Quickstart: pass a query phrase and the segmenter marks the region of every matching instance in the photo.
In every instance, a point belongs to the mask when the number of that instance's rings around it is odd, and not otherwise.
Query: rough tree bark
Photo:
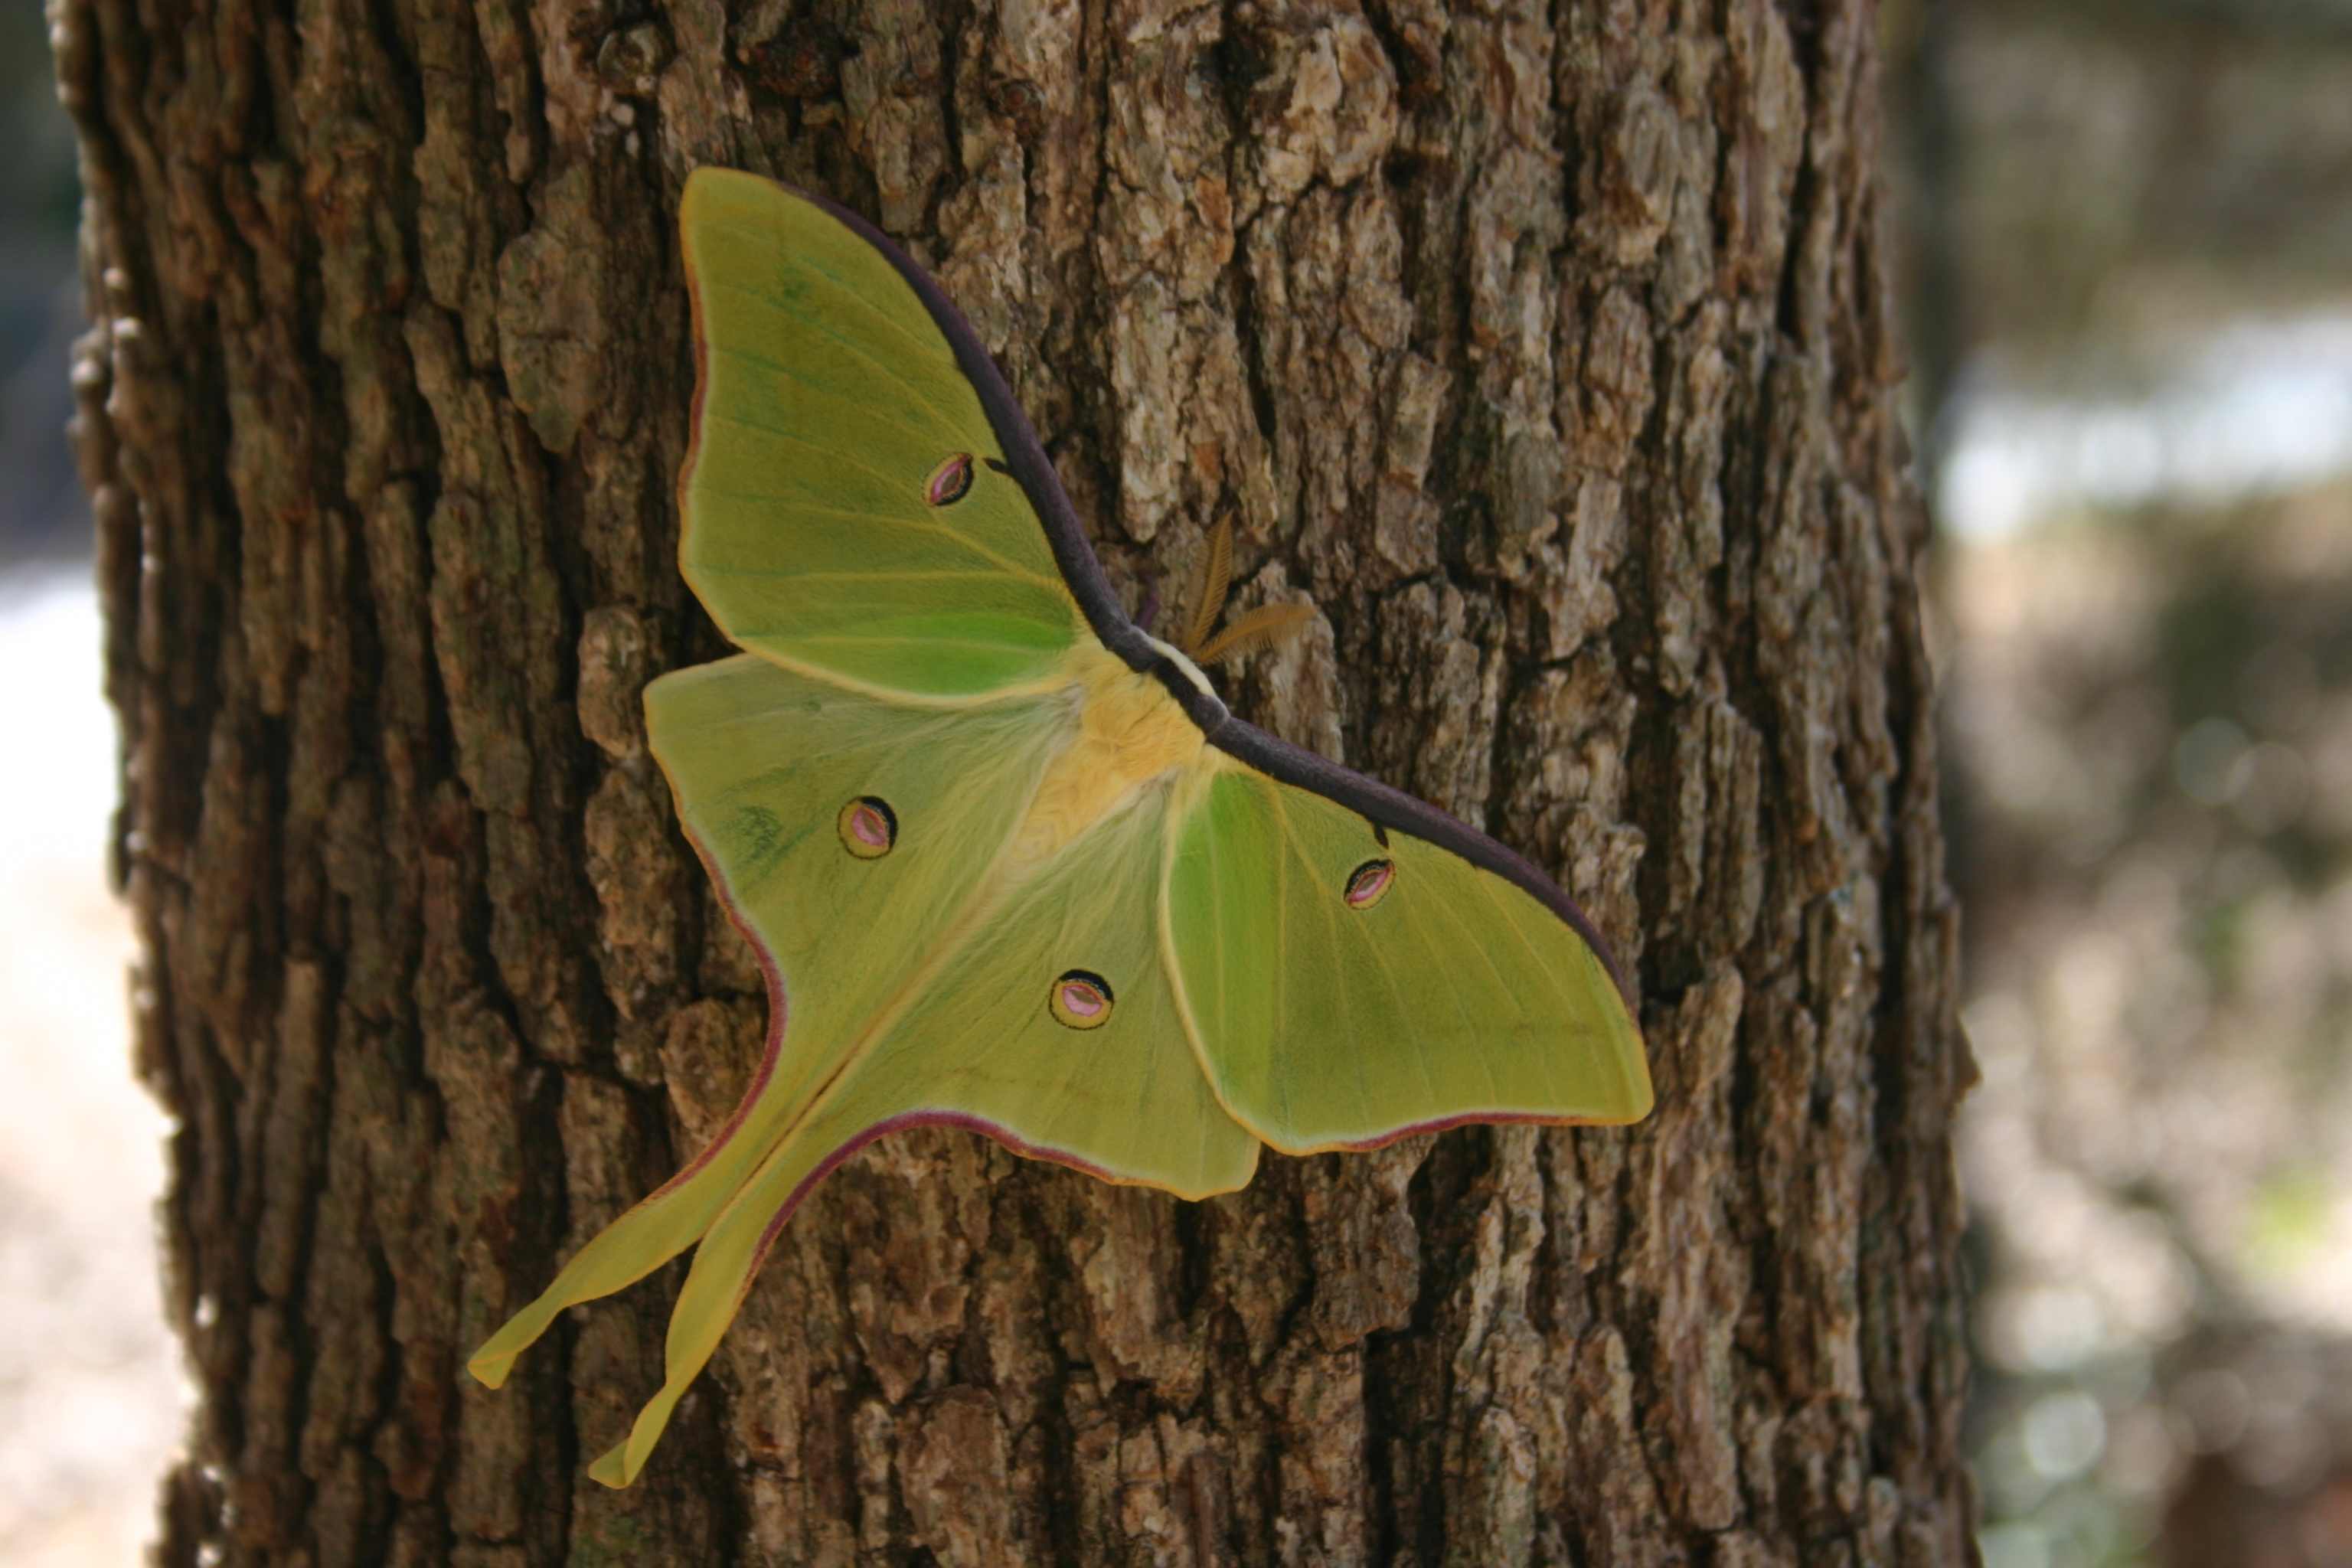
[[[1860,0],[1625,0],[1603,5],[856,0],[50,0],[60,82],[83,134],[89,331],[75,370],[126,753],[118,863],[143,933],[137,1067],[179,1120],[163,1222],[171,1300],[204,1397],[188,1458],[166,1483],[163,1563],[1960,1563],[1971,1555],[1956,1426],[1963,1369],[1949,1120],[1965,1082],[1915,577],[1924,531],[1895,417],[1871,8]],[[672,214],[687,169],[742,164],[839,195],[930,259],[1009,370],[1121,583],[1188,565],[1215,516],[1237,520],[1247,600],[1305,590],[1323,612],[1312,637],[1238,681],[1241,712],[1482,823],[1559,871],[1640,971],[1660,1109],[1631,1131],[1463,1131],[1361,1158],[1268,1159],[1250,1191],[1195,1206],[1023,1162],[958,1132],[888,1139],[835,1176],[802,1213],[645,1481],[616,1495],[581,1475],[653,1384],[677,1271],[569,1321],[497,1396],[461,1380],[460,1358],[583,1239],[671,1171],[729,1103],[761,1035],[758,979],[674,828],[636,707],[649,675],[720,651],[671,563],[690,370]]]

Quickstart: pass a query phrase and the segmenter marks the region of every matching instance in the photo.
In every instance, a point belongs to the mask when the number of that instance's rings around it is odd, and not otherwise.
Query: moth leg
[[[1161,606],[1158,573],[1147,571],[1142,577],[1143,593],[1135,617],[1135,624],[1142,631],[1150,634]]]

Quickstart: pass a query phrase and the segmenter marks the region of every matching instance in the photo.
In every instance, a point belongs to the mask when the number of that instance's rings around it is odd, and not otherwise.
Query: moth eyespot
[[[836,822],[842,844],[853,856],[871,860],[887,855],[894,847],[898,828],[895,814],[886,801],[871,795],[853,798],[843,807]]]
[[[971,454],[959,453],[946,458],[932,473],[926,487],[926,499],[929,505],[935,507],[949,505],[961,499],[971,488],[973,475]]]
[[[1345,887],[1344,899],[1349,908],[1359,910],[1369,910],[1384,897],[1393,884],[1395,872],[1392,861],[1382,858],[1365,862],[1349,874]]]
[[[1088,971],[1074,969],[1064,973],[1053,982],[1049,994],[1049,1012],[1057,1023],[1075,1029],[1093,1029],[1108,1021],[1115,1003],[1111,987],[1102,976]]]

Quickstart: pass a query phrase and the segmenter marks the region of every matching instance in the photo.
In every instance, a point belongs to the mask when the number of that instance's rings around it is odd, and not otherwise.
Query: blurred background
[[[1890,175],[1906,218],[1915,418],[1940,536],[1932,570],[1953,876],[1963,901],[1968,989],[1964,1019],[1984,1076],[1963,1114],[1961,1176],[1975,1215],[1971,1436],[1989,1568],[2338,1568],[2352,1563],[2352,4],[2333,0],[1894,0],[1885,12]]]
[[[105,843],[116,787],[113,721],[100,696],[100,621],[91,578],[89,520],[66,441],[69,345],[83,328],[74,247],[79,200],[71,131],[54,97],[41,6],[0,0],[0,733],[7,764],[0,773],[0,1559],[14,1568],[131,1568],[151,1533],[158,1479],[184,1424],[185,1394],[177,1352],[163,1323],[152,1206],[163,1183],[164,1118],[130,1077],[127,972],[133,950],[129,922],[105,883]]]
[[[2340,1568],[2352,1563],[2352,0],[1885,0],[1888,175],[1903,226],[1913,335],[1910,412],[1940,531],[1928,587],[1943,694],[1952,874],[1967,906],[1968,1026],[1984,1074],[1962,1126],[1963,1176],[1972,1205],[1976,1381],[1970,1424],[1990,1568]],[[0,6],[0,719],[34,765],[7,770],[0,847],[0,1542],[26,1568],[132,1563],[185,1400],[153,1282],[151,1211],[163,1122],[127,1074],[125,923],[101,880],[114,739],[102,702],[86,516],[64,440],[68,346],[79,327],[72,142],[51,92],[35,7]]]

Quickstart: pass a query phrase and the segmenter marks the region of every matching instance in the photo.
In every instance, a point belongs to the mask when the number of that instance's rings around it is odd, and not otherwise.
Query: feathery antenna
[[[1230,585],[1232,560],[1232,534],[1230,520],[1221,520],[1212,534],[1190,616],[1180,647],[1197,661],[1198,652],[1208,641]]]
[[[1241,654],[1272,647],[1295,637],[1315,618],[1316,609],[1309,604],[1280,603],[1262,605],[1242,616],[1205,646],[1190,655],[1203,668]]]

